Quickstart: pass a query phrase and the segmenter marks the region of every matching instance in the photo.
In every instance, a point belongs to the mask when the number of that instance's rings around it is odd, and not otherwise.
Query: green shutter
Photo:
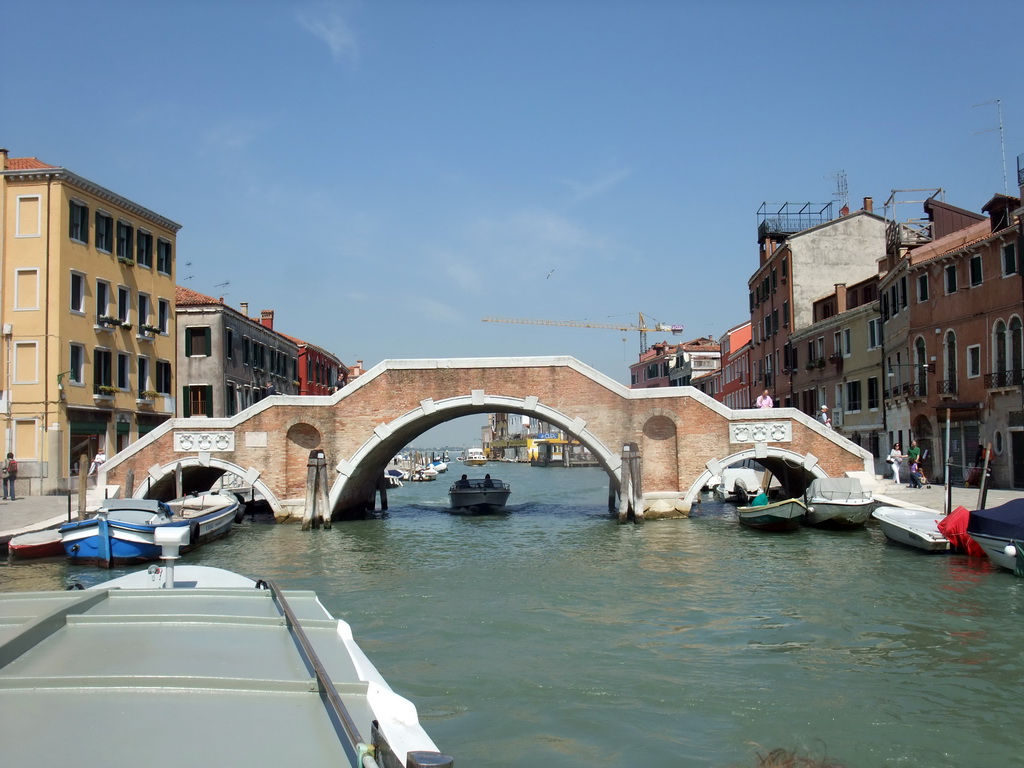
[[[206,417],[213,417],[213,385],[205,385],[204,388]]]
[[[212,335],[210,326],[203,329],[203,333],[205,342],[205,354],[208,356],[212,355]]]
[[[182,387],[182,407],[183,417],[187,418],[191,416],[191,404],[189,394],[189,387]]]
[[[185,330],[185,356],[190,357],[192,353],[192,346],[191,329],[187,327]]]

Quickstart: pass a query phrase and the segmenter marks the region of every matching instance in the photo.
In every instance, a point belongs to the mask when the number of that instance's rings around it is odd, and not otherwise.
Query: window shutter
[[[213,405],[212,401],[213,397],[213,385],[206,385],[204,388],[205,416],[213,418]]]
[[[205,348],[205,354],[208,356],[212,355],[212,335],[210,326],[203,329],[204,340],[205,342],[204,350]]]
[[[189,387],[182,387],[182,405],[183,417],[188,418],[191,416],[191,405]]]
[[[191,328],[186,328],[185,337],[185,356],[189,358],[192,354],[192,335]]]

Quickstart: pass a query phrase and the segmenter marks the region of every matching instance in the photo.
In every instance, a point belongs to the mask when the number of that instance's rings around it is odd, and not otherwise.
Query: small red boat
[[[36,531],[15,536],[8,543],[9,554],[11,558],[20,559],[29,559],[61,556],[65,555],[61,533],[56,529],[47,529],[49,530]]]

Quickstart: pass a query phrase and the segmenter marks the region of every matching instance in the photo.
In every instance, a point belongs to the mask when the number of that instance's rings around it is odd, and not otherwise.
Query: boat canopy
[[[816,478],[811,482],[807,492],[808,497],[816,497],[831,500],[851,500],[868,498],[869,494],[864,489],[859,479],[852,477],[837,477],[835,478]]]
[[[1024,498],[1017,498],[995,508],[983,510],[971,511],[967,528],[968,533],[1013,540],[1024,541]]]

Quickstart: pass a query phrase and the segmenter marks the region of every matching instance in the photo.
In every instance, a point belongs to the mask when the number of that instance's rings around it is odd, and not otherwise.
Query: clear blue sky
[[[1024,150],[1019,14],[1007,3],[901,2],[897,3],[466,0],[332,2],[62,2],[7,3],[3,17],[5,61],[18,63],[0,79],[0,146],[74,171],[182,224],[177,251],[179,283],[257,312],[274,308],[278,329],[370,366],[386,358],[571,355],[624,383],[639,349],[638,333],[481,322],[487,316],[626,323],[645,318],[686,327],[683,338],[714,335],[748,318],[746,280],[757,266],[756,213],[761,202],[828,202],[836,197],[836,173],[845,172],[852,209],[872,195],[877,211],[893,189],[944,187],[948,203],[975,210],[1004,187],[998,115],[993,99],[1001,99],[1009,192],[1016,194],[1016,156]]]

